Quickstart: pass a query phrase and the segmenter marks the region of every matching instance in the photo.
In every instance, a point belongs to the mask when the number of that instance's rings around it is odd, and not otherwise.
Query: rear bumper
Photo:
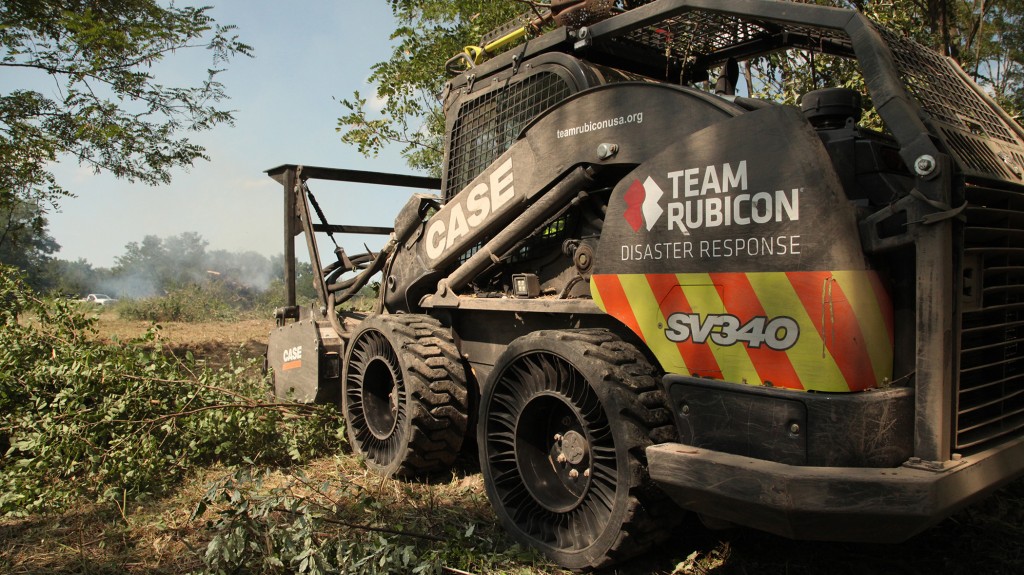
[[[1019,476],[1024,472],[1024,438],[1018,438],[984,452],[939,466],[905,464],[895,468],[816,467],[790,465],[672,443],[650,446],[647,451],[651,478],[681,507],[701,514],[796,539],[874,542],[898,542],[917,534],[955,511]]]

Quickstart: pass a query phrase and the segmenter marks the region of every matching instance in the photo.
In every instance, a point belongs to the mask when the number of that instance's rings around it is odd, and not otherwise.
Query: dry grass
[[[159,322],[159,341],[175,354],[181,356],[190,351],[197,360],[213,367],[226,366],[236,354],[246,358],[260,358],[265,353],[268,335],[274,327],[274,319],[250,319],[234,322],[203,322],[199,323],[177,322]],[[141,337],[154,325],[150,322],[120,319],[114,310],[100,310],[98,316],[99,338],[110,341],[126,341]]]
[[[983,502],[965,510],[904,544],[874,545],[795,542],[747,529],[709,532],[692,519],[661,549],[614,571],[615,575],[891,574],[1011,574],[1024,572],[1024,481],[1016,481]],[[184,574],[201,570],[206,543],[211,536],[204,521],[190,522],[188,518],[211,482],[230,473],[224,469],[200,469],[168,496],[126,506],[88,504],[63,515],[0,520],[0,573],[18,575]],[[352,523],[372,519],[421,533],[438,533],[472,524],[481,525],[481,536],[506,549],[512,543],[501,533],[484,493],[481,477],[470,457],[449,477],[433,482],[407,482],[383,479],[368,472],[354,456],[342,455],[316,460],[302,468],[307,479],[300,481],[285,471],[276,472],[264,487],[293,485],[296,493],[319,497],[323,495],[341,503]],[[227,324],[165,324],[160,335],[171,350],[189,350],[214,362],[239,352],[254,357],[261,355],[273,321],[250,321]],[[100,313],[101,337],[128,339],[146,332],[147,323],[119,321],[113,314]],[[567,573],[553,567],[524,560],[502,567],[481,568],[477,573],[512,573],[528,575]],[[309,486],[326,482],[334,486],[321,495]],[[373,502],[373,513],[366,511],[366,502]]]
[[[268,335],[275,325],[273,320],[250,319],[236,322],[205,322],[201,323],[165,322],[159,324],[162,337],[170,343],[181,345],[189,345],[212,344],[230,347],[257,341],[265,346]],[[100,333],[104,338],[126,340],[143,335],[151,326],[150,322],[131,320],[124,320],[111,313],[102,313],[98,315]]]
[[[181,485],[177,491],[161,499],[124,506],[116,504],[111,505],[87,504],[65,514],[0,520],[0,572],[12,575],[83,574],[96,575],[131,573],[162,574],[188,573],[202,567],[202,549],[205,544],[203,530],[189,522],[189,516],[206,483],[221,474],[223,470],[200,470]]]

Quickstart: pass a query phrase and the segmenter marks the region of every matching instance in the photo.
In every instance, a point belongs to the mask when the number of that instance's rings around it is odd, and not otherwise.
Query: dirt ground
[[[243,320],[235,322],[206,322],[202,323],[164,322],[160,323],[160,333],[170,342],[180,344],[201,344],[216,343],[227,346],[252,342],[261,342],[265,345],[269,333],[274,327],[274,319],[268,318]],[[144,334],[151,325],[151,322],[124,320],[113,314],[100,314],[99,319],[99,329],[102,336],[109,338],[129,339]]]
[[[265,352],[269,333],[275,327],[273,318],[244,320],[233,322],[206,322],[198,323],[176,322],[160,322],[159,327],[159,341],[178,356],[190,351],[196,359],[215,367],[227,365],[235,355],[244,358],[262,358]],[[151,322],[120,319],[115,313],[100,313],[98,317],[98,337],[113,341],[126,341],[143,336],[152,326]]]

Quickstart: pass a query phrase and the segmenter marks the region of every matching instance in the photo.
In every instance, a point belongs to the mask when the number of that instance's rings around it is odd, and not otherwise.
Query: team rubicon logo
[[[800,198],[804,188],[773,189],[779,186],[769,184],[759,189],[749,187],[747,162],[743,160],[735,163],[726,163],[666,172],[665,176],[671,185],[668,193],[649,175],[642,181],[636,178],[624,194],[625,207],[624,219],[636,233],[643,228],[650,232],[657,227],[687,235],[692,231],[707,228],[757,225],[798,221],[800,217]]]
[[[664,211],[659,202],[665,193],[649,175],[643,183],[636,179],[626,193],[624,197],[627,207],[624,215],[626,220],[635,232],[639,231],[641,226],[645,226],[648,231],[652,230],[655,224]]]

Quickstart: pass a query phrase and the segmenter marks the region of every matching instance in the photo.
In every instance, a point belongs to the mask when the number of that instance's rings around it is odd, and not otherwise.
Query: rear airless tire
[[[478,437],[481,465],[488,497],[504,527],[521,542],[537,548],[558,564],[573,569],[602,568],[639,554],[665,538],[680,516],[666,496],[651,484],[646,468],[645,448],[653,443],[671,440],[676,434],[652,366],[637,349],[604,330],[540,331],[515,340],[502,355],[482,396]]]
[[[401,314],[397,315],[373,315],[364,320],[350,340],[342,380],[342,408],[349,440],[354,451],[364,456],[367,467],[384,476],[419,476],[449,469],[460,450],[467,426],[467,396],[465,372],[457,349],[450,334],[437,320],[425,315]]]

